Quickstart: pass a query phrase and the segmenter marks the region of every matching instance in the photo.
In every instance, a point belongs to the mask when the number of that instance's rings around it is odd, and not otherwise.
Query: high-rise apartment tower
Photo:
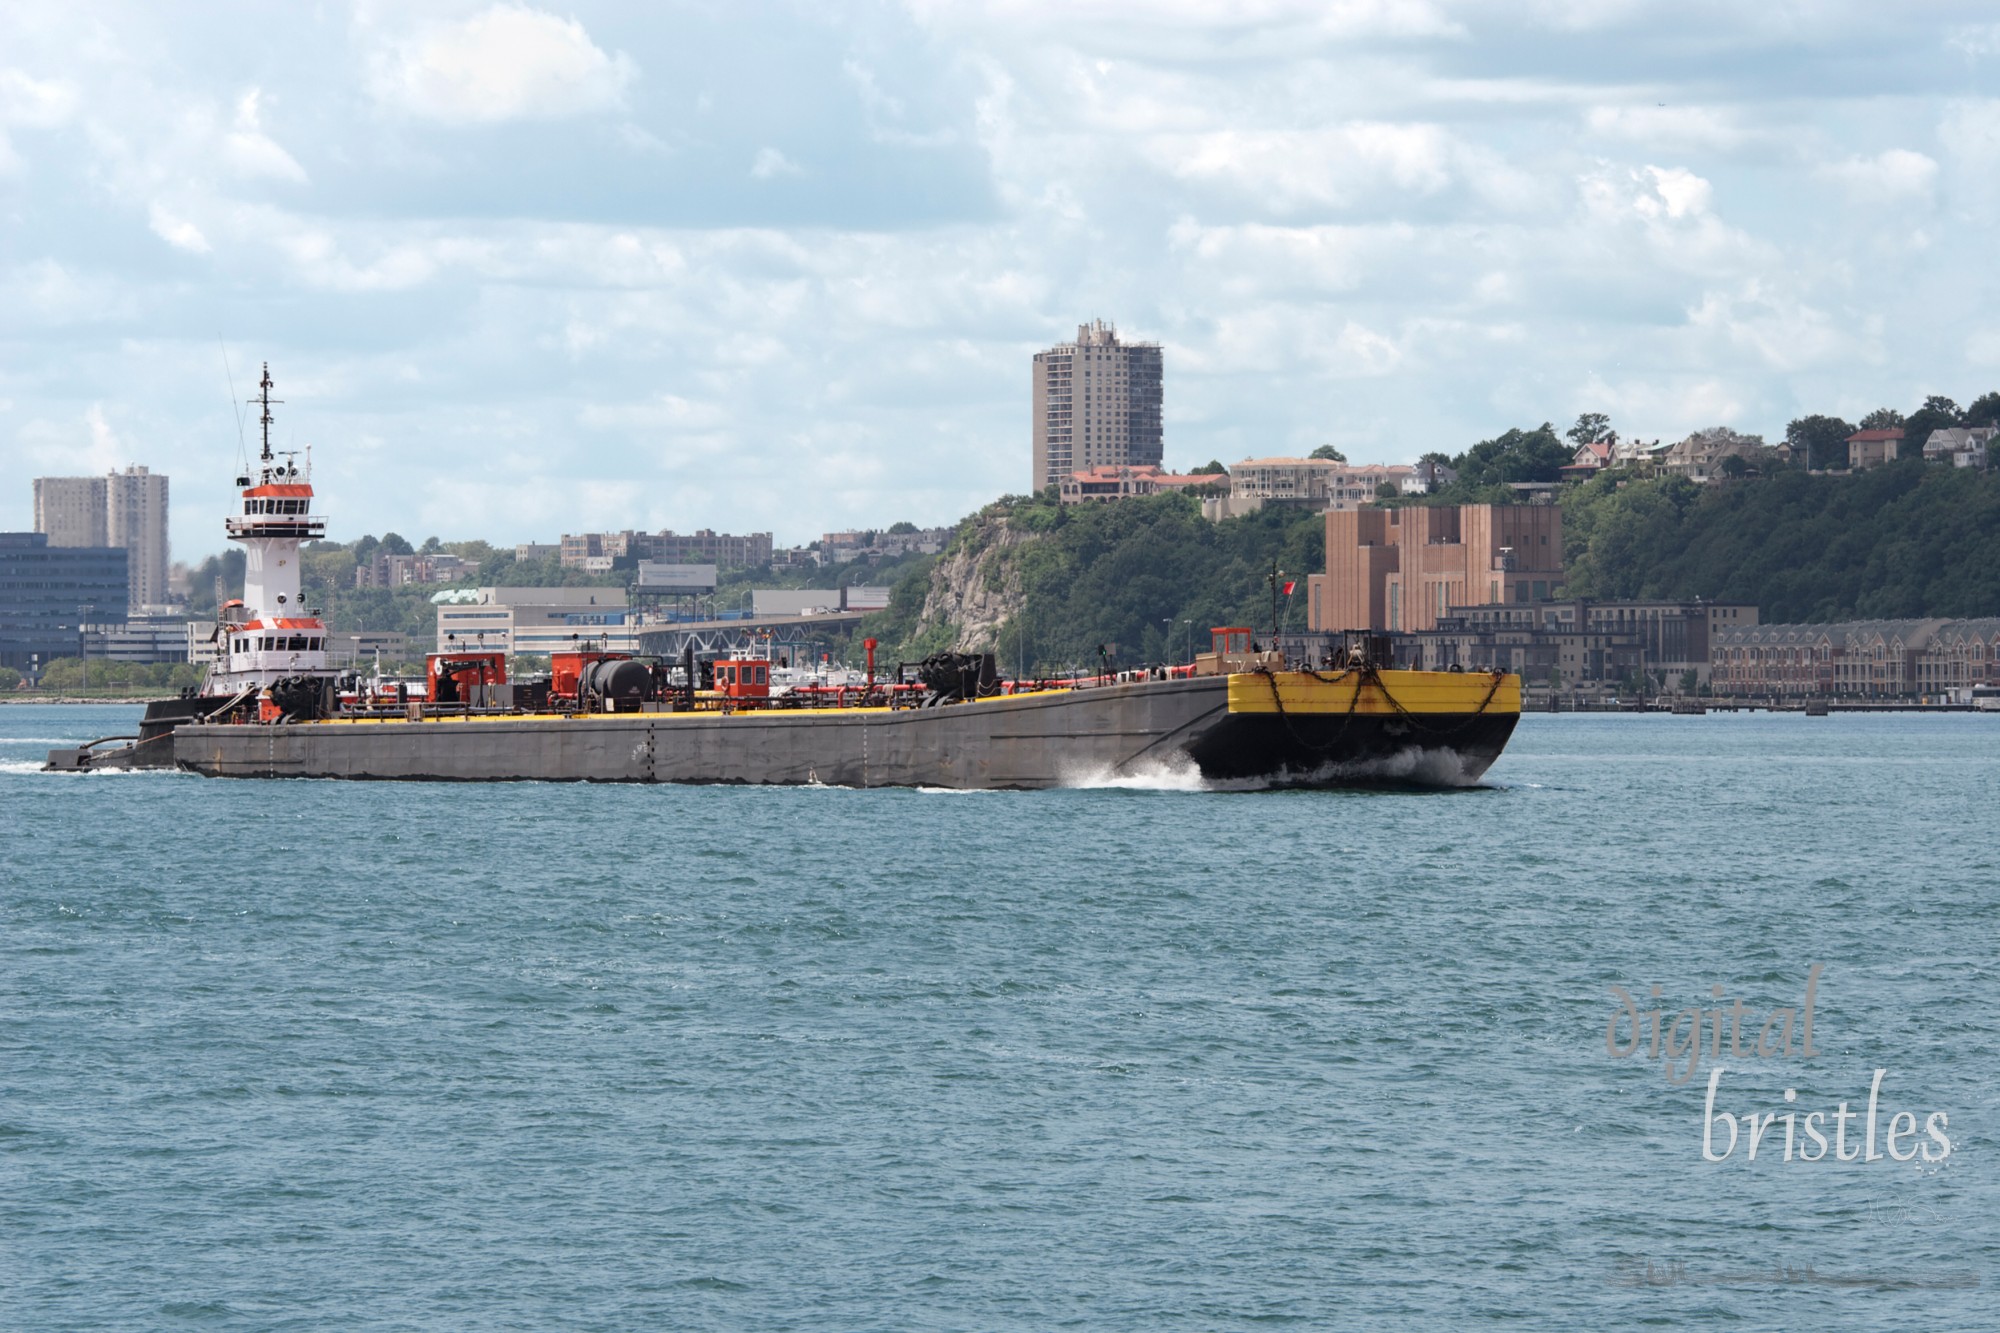
[[[1066,480],[1072,472],[1099,466],[1159,466],[1162,461],[1162,354],[1159,344],[1121,342],[1114,327],[1099,321],[1079,327],[1076,339],[1036,354],[1033,362],[1032,490],[1037,492]]]
[[[129,611],[167,604],[169,596],[168,478],[140,465],[99,477],[36,478],[33,483],[36,532],[47,534],[49,547],[122,547],[128,552]]]
[[[33,480],[34,531],[47,535],[47,546],[59,548],[103,547],[107,545],[107,523],[106,482],[104,477],[44,477]]]

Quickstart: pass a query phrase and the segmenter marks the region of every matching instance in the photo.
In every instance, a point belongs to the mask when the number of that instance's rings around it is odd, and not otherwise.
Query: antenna
[[[243,416],[240,403],[233,385],[233,374],[227,353],[226,345],[218,334],[218,340],[225,366],[226,379],[229,386],[232,411],[235,417],[239,438],[239,473],[247,470],[247,444],[244,438],[243,423]]]
[[[269,410],[274,401],[282,404],[283,400],[273,400],[269,398],[269,390],[274,386],[269,374],[267,361],[263,366],[263,374],[260,383],[260,399],[250,401],[261,405],[262,449],[260,461],[267,464],[274,460],[269,437],[273,418]]]

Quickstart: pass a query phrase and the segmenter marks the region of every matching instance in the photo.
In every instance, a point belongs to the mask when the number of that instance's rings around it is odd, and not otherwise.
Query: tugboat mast
[[[260,384],[260,398],[250,401],[261,406],[262,451],[259,460],[266,464],[271,463],[274,457],[270,443],[270,430],[273,423],[273,418],[270,409],[274,401],[270,399],[269,392],[274,385],[269,375],[269,369],[267,361],[263,366],[262,377]],[[281,406],[284,400],[275,400]]]

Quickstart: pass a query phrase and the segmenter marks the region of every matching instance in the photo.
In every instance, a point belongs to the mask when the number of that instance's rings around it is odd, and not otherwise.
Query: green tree
[[[1164,494],[1110,504],[1063,506],[1014,498],[989,506],[962,528],[941,560],[955,566],[978,560],[994,591],[1019,589],[1024,613],[997,628],[990,643],[1013,669],[1023,658],[1030,673],[1096,663],[1096,644],[1118,643],[1124,661],[1184,655],[1189,634],[1201,645],[1214,625],[1251,625],[1267,633],[1272,609],[1266,577],[1274,562],[1290,579],[1324,567],[1324,516],[1280,505],[1218,523],[1207,522],[1193,496]],[[919,613],[931,585],[914,575],[896,587],[879,637],[906,661],[940,645],[943,626],[922,627]]]
[[[1574,425],[1565,432],[1566,436],[1579,447],[1604,441],[1616,437],[1610,428],[1610,418],[1606,413],[1580,413]]]
[[[1568,490],[1562,498],[1569,595],[1585,597],[1701,598],[1754,603],[1767,623],[1794,623],[1854,619],[1982,616],[2000,604],[2000,565],[1990,554],[2000,547],[2000,472],[1930,467],[1908,459],[1848,476],[1808,475],[1789,468],[1755,485],[1703,488],[1678,477],[1633,481],[1621,488],[1608,476]]]
[[[188,609],[191,615],[199,617],[212,616],[216,609],[216,586],[219,578],[225,599],[242,597],[246,556],[242,548],[233,546],[222,552],[206,557],[190,571],[188,581],[189,594]]]
[[[1820,470],[1846,467],[1846,439],[1855,433],[1857,428],[1840,418],[1815,414],[1795,419],[1787,425],[1785,438],[1803,467]]]
[[[1920,457],[1924,446],[1933,431],[1961,425],[1961,413],[1956,403],[1948,397],[1932,395],[1927,397],[1923,405],[1904,422],[1905,435],[1899,445],[1899,458]]]
[[[1975,399],[1966,409],[1963,415],[1963,424],[1976,427],[2000,425],[2000,392],[1989,392]]]
[[[384,534],[379,543],[379,553],[393,555],[410,555],[415,553],[409,541],[392,531]]]
[[[1742,456],[1733,454],[1724,457],[1719,465],[1719,470],[1726,476],[1732,479],[1740,479],[1748,475],[1751,470],[1748,464]]]
[[[1891,429],[1904,425],[1904,416],[1893,408],[1882,407],[1872,411],[1861,419],[1860,430]]]
[[[907,535],[916,533],[918,529],[914,523],[909,521],[898,521],[890,526],[887,530],[889,535]]]
[[[301,588],[314,595],[313,605],[324,606],[326,594],[352,586],[357,563],[352,550],[334,543],[315,543],[301,553]]]
[[[1220,461],[1212,459],[1209,463],[1193,468],[1189,475],[1227,475],[1227,469]]]
[[[1521,482],[1552,482],[1559,479],[1561,468],[1570,462],[1574,452],[1556,434],[1551,424],[1546,422],[1533,430],[1511,429],[1496,438],[1478,443],[1451,464],[1458,472],[1458,480],[1447,492],[1470,490]]]
[[[1343,463],[1348,461],[1346,455],[1331,444],[1323,444],[1312,451],[1309,457],[1315,459],[1323,459]]]

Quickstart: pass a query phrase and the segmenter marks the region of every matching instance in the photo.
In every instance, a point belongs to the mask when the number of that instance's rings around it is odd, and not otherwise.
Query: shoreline
[[[179,697],[177,693],[130,696],[100,697],[58,696],[23,698],[16,697],[0,698],[0,704],[15,705],[95,705],[99,704],[120,705],[141,705]]]

